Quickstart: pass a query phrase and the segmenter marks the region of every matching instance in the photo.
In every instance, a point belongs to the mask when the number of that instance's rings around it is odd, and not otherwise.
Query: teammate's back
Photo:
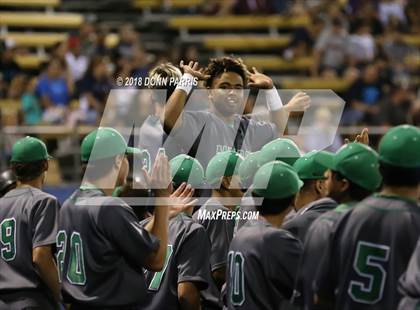
[[[241,228],[233,239],[231,243],[228,256],[230,268],[239,268],[238,280],[230,281],[227,288],[228,296],[228,309],[278,309],[282,301],[286,302],[291,298],[294,284],[294,279],[297,269],[297,261],[301,253],[301,244],[292,234],[285,230],[276,228],[272,226],[265,220],[261,219],[256,221],[249,221]]]
[[[59,204],[56,198],[38,189],[31,187],[13,189],[0,199],[0,216],[1,222],[0,227],[2,231],[2,246],[0,264],[0,291],[35,290],[45,289],[45,285],[42,281],[32,262],[32,249],[39,246],[54,243],[57,226],[56,221],[58,214]]]
[[[134,305],[144,300],[146,289],[142,269],[144,265],[144,260],[157,246],[156,239],[151,237],[139,224],[137,218],[131,208],[118,198],[106,196],[100,189],[92,188],[83,188],[76,191],[63,205],[60,215],[57,244],[64,300],[76,304],[88,304],[92,306],[123,306]]]

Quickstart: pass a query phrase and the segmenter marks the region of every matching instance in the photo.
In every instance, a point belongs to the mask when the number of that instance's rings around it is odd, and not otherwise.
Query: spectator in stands
[[[29,81],[26,86],[26,90],[21,99],[21,103],[23,115],[24,123],[27,125],[35,125],[42,121],[42,109],[40,105],[39,101],[35,93],[36,88],[38,81],[36,77],[32,77]]]
[[[94,56],[96,54],[97,50],[97,39],[98,41],[97,34],[96,26],[93,22],[87,21],[85,20],[82,24],[79,29],[79,34],[81,49],[81,54],[88,56],[90,58]]]
[[[134,45],[138,44],[139,42],[139,36],[138,32],[136,32],[133,25],[131,24],[125,24],[120,28],[119,33],[120,41],[116,47],[114,51],[114,56],[118,58],[121,57],[132,57],[134,52],[134,48],[133,50]]]
[[[94,124],[99,123],[110,91],[112,87],[111,75],[108,69],[109,62],[106,57],[98,56],[93,58],[84,76],[78,84],[78,90],[80,101],[80,108],[77,117],[77,122],[80,122],[90,124]],[[74,123],[73,119],[70,123]]]
[[[67,65],[66,60],[66,55],[68,51],[68,46],[67,41],[63,41],[55,44],[51,49],[49,53],[51,56],[51,58],[56,58],[60,60]]]
[[[27,77],[23,74],[16,74],[10,83],[9,87],[8,88],[7,97],[8,99],[19,100],[25,90],[25,86],[27,81]]]
[[[398,65],[403,63],[408,56],[413,55],[417,52],[415,48],[404,41],[401,33],[397,31],[390,30],[386,32],[384,39],[383,46],[384,53],[388,58],[394,65]]]
[[[413,96],[410,91],[400,86],[395,86],[391,91],[389,96],[386,96],[381,103],[381,112],[382,124],[390,126],[394,126],[406,123],[412,123],[410,110],[414,107],[413,100]]]
[[[80,42],[80,38],[76,36],[71,36],[67,42],[68,46],[68,50],[65,56],[66,62],[73,80],[76,82],[82,78],[85,73],[88,66],[89,61],[88,57],[82,54]]]
[[[352,65],[356,65],[361,63],[365,63],[373,61],[375,56],[375,42],[371,32],[370,26],[366,23],[360,20],[357,25],[355,25],[354,33],[349,36],[349,51],[348,51],[350,63]]]
[[[378,115],[380,111],[379,103],[383,95],[383,84],[379,77],[378,64],[369,64],[363,69],[362,77],[356,80],[351,86],[347,93],[348,103],[349,104],[344,112],[342,120],[343,124],[349,125],[353,125],[366,122],[372,124],[378,123]]]
[[[297,58],[311,55],[315,41],[322,29],[324,23],[322,19],[318,18],[313,18],[309,26],[300,27],[295,30],[292,35],[290,42],[288,46],[285,50],[283,55],[286,59]]]
[[[331,26],[327,25],[321,33],[315,45],[314,58],[314,66],[312,72],[316,76],[325,69],[332,69],[340,73],[343,69],[347,59],[348,37],[347,32],[344,28],[341,20],[337,18],[333,18]]]
[[[133,67],[131,75],[134,77],[139,77],[144,78],[148,76],[148,73],[150,69],[150,62],[148,58],[148,56],[142,45],[138,43],[132,46],[132,54],[133,52],[132,61],[132,67]]]
[[[370,2],[366,2],[362,1],[363,6],[361,10],[359,11],[356,20],[357,23],[360,19],[366,24],[370,27],[373,36],[375,36],[383,34],[384,30],[384,28],[379,18],[377,9],[376,8],[374,3]]]
[[[406,22],[406,17],[404,11],[404,1],[390,0],[381,0],[378,6],[379,17],[383,25],[387,25],[391,17],[392,16],[397,18],[400,22],[405,24]]]
[[[17,74],[21,73],[21,70],[15,60],[16,50],[15,45],[14,47],[14,42],[5,41],[4,48],[3,52],[1,53],[0,62],[0,70],[2,77],[2,78],[5,82],[7,86]]]
[[[48,123],[59,123],[64,121],[67,112],[67,108],[73,91],[73,82],[70,75],[66,69],[64,62],[57,58],[52,58],[48,64],[46,73],[41,76],[36,87],[36,95],[40,98],[44,111],[43,120]]]

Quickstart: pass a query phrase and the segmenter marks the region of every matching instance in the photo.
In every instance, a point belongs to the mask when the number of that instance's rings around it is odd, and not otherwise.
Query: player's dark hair
[[[96,180],[101,178],[105,176],[109,173],[110,173],[115,163],[115,161],[116,157],[109,157],[111,158],[107,158],[95,160],[91,160],[87,162],[82,163],[82,172],[84,176],[86,172],[89,167],[89,172],[88,176],[90,180]]]
[[[208,65],[205,70],[205,74],[211,77],[205,81],[205,86],[210,88],[215,78],[219,77],[221,75],[226,72],[232,72],[236,73],[241,76],[245,84],[247,77],[246,71],[247,70],[245,65],[240,58],[237,58],[225,56],[223,57],[215,58],[211,59]]]
[[[379,165],[380,172],[383,178],[383,183],[384,185],[404,187],[413,187],[417,186],[420,182],[420,167],[414,168],[409,168],[397,167],[380,161],[380,167]]]
[[[349,186],[347,191],[348,195],[352,200],[356,201],[360,201],[364,199],[372,194],[372,191],[366,189],[354,183],[350,180],[338,172],[336,171],[332,171],[333,177],[337,180],[341,180],[345,179],[349,182]]]
[[[295,195],[293,195],[288,197],[280,199],[273,199],[263,198],[262,202],[260,205],[256,205],[256,208],[258,212],[262,215],[277,215],[283,212],[288,208],[292,206],[295,198]],[[254,193],[252,193],[252,196],[256,198],[261,198],[263,197],[257,195]]]
[[[16,163],[18,162],[11,163],[11,168],[13,172],[16,176],[17,180],[23,182],[31,181],[35,179],[41,175],[47,168],[47,160],[40,160],[31,162],[23,163]]]

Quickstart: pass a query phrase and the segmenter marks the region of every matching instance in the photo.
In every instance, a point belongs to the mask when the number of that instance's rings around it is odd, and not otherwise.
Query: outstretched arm
[[[202,71],[198,69],[198,62],[190,61],[188,65],[184,65],[184,61],[180,61],[180,67],[184,73],[175,90],[170,97],[167,102],[165,107],[164,118],[164,130],[168,135],[172,129],[176,127],[180,127],[182,124],[182,115],[187,98],[194,84],[197,79],[203,80],[209,78],[209,76],[204,75]],[[180,120],[177,122],[178,118]]]

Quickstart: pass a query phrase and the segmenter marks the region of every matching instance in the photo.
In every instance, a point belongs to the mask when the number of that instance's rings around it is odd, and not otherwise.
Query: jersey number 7
[[[367,304],[374,304],[382,299],[387,273],[383,265],[388,262],[390,249],[388,246],[361,241],[358,241],[355,259],[353,265],[355,271],[364,281],[351,280],[349,285],[348,292],[350,296],[355,302]]]

